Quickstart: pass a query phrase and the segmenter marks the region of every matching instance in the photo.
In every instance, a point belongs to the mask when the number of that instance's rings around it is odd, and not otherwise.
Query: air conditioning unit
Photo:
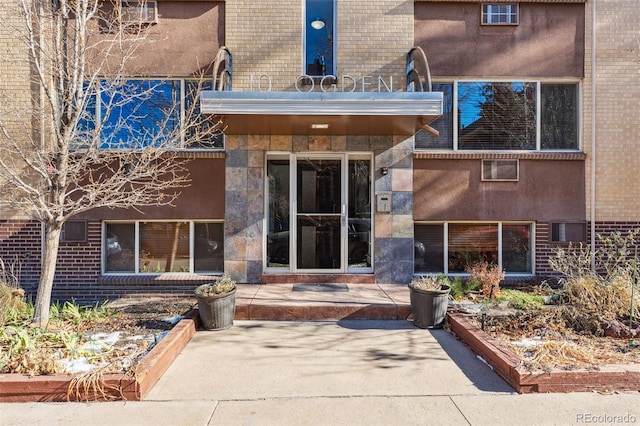
[[[158,15],[157,12],[157,2],[153,0],[147,1],[123,1],[121,4],[121,16],[122,22],[129,23],[156,23]]]
[[[482,172],[481,181],[519,181],[519,161],[516,159],[510,160],[482,160]]]
[[[60,241],[69,242],[87,242],[87,220],[68,220],[62,225],[62,230],[60,236]]]

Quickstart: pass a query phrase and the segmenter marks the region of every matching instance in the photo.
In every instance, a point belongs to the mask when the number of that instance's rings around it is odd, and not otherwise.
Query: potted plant
[[[230,328],[233,324],[233,320],[235,315],[235,305],[236,282],[230,278],[226,273],[213,282],[201,285],[195,289],[195,295],[197,299],[199,313],[204,329],[209,330],[222,330]]]
[[[424,276],[413,280],[409,283],[411,308],[413,315],[413,324],[420,328],[438,328],[442,327],[446,314],[450,289],[450,285],[448,279],[443,276]]]

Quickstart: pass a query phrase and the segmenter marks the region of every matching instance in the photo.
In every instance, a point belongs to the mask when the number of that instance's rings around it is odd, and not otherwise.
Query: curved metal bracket
[[[229,50],[225,46],[221,46],[216,56],[212,72],[212,85],[214,91],[228,91],[232,90],[232,56]]]
[[[422,48],[418,46],[414,46],[407,54],[407,91],[419,91],[428,92],[432,91],[431,74],[426,56]],[[421,90],[415,90],[417,84],[419,84]]]

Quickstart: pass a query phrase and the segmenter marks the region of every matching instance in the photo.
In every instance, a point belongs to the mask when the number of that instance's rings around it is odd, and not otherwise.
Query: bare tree
[[[138,209],[148,206],[172,205],[189,181],[186,158],[179,150],[188,144],[206,143],[217,125],[200,118],[196,100],[181,109],[180,91],[172,90],[171,84],[157,80],[128,80],[137,49],[143,46],[149,49],[147,25],[121,12],[119,1],[113,4],[97,0],[16,0],[16,16],[1,23],[15,41],[20,41],[29,62],[31,103],[26,111],[23,105],[13,105],[7,93],[2,93],[0,108],[0,179],[3,206],[44,224],[44,248],[33,322],[39,324],[47,323],[61,232],[64,222],[75,215],[100,207]],[[204,80],[200,78],[192,89],[198,91]]]

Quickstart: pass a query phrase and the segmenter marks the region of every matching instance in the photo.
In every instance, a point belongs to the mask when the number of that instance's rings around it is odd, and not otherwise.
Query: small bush
[[[517,309],[534,309],[541,308],[545,302],[544,296],[524,292],[519,290],[511,289],[505,289],[499,293],[495,300],[498,301],[507,301],[510,307]]]
[[[478,280],[466,280],[460,277],[456,277],[450,281],[451,290],[450,294],[452,299],[457,300],[461,299],[470,293],[478,288],[479,284]]]
[[[467,271],[470,275],[470,280],[476,280],[479,284],[480,289],[485,297],[492,299],[498,294],[500,282],[504,279],[505,273],[499,265],[493,264],[486,262],[479,262],[468,267]]]
[[[636,248],[640,242],[640,227],[624,234],[616,232],[607,237],[597,236],[599,243],[597,250],[591,251],[590,247],[583,245],[571,246],[557,250],[549,262],[554,270],[563,274],[561,298],[563,304],[560,310],[561,320],[565,322],[566,326],[578,331],[599,335],[603,334],[602,324],[608,321],[627,321],[633,311],[640,312],[640,292],[638,288],[633,291],[634,281],[640,274],[638,262],[634,257]]]

